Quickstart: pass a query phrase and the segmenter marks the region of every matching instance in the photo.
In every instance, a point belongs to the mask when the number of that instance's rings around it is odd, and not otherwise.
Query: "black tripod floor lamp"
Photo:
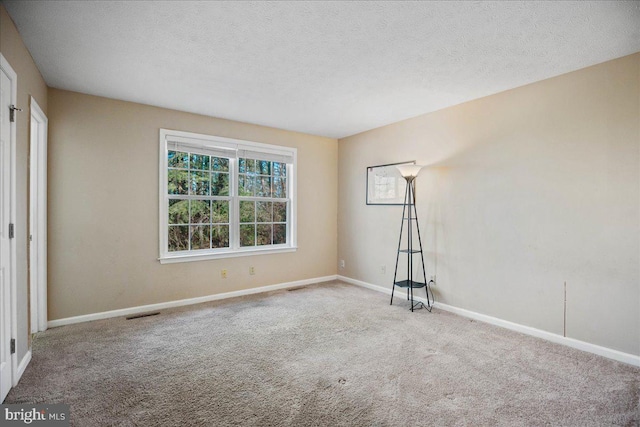
[[[431,312],[433,297],[429,288],[431,282],[427,282],[421,238],[415,202],[415,179],[423,166],[410,164],[396,166],[406,181],[406,185],[401,226],[391,298],[392,305],[394,293],[396,287],[407,288],[407,299],[411,304],[410,310],[425,308]],[[407,280],[398,280],[398,269],[401,254],[406,254],[407,258]],[[414,257],[419,256],[422,268],[422,277],[423,281],[415,280],[413,275],[414,263]],[[426,301],[427,305],[420,301],[414,301],[414,296],[413,292],[414,288],[425,288],[427,296]],[[417,233],[418,245],[414,247],[413,236],[414,224]],[[406,229],[406,237],[405,242],[406,246],[402,249],[403,233]]]

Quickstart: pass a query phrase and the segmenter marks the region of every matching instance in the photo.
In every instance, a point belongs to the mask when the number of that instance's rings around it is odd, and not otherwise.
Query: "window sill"
[[[212,253],[202,254],[191,254],[171,255],[158,258],[161,264],[165,264],[187,262],[200,261],[218,259],[261,255],[293,252],[297,251],[297,247],[284,247],[280,248],[254,249]]]

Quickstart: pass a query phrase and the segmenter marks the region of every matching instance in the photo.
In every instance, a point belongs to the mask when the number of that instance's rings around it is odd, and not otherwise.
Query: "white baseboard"
[[[59,319],[49,321],[46,325],[50,328],[78,323],[117,317],[127,316],[170,308],[196,304],[201,303],[247,295],[272,291],[330,281],[338,279],[336,275],[301,280],[254,288],[217,294],[153,304],[126,308]]]
[[[542,330],[482,314],[468,310],[437,302],[435,302],[433,307],[462,316],[494,325],[567,346],[635,366],[640,367],[640,356],[635,355],[604,347],[571,338],[566,337]],[[351,284],[363,287],[390,295],[391,293],[391,288],[386,288],[343,276],[338,275],[337,279]],[[422,297],[414,296],[415,300],[427,303],[426,298]]]
[[[13,378],[13,387],[15,387],[18,383],[25,371],[32,358],[32,354],[31,350],[29,350],[22,359],[19,364],[17,368],[17,370],[15,378]]]

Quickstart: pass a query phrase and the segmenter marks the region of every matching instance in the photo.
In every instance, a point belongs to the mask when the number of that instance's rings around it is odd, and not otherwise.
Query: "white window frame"
[[[280,146],[256,142],[160,128],[159,143],[159,260],[161,264],[170,263],[185,262],[289,252],[297,251],[297,148]],[[256,151],[270,154],[291,156],[293,160],[292,164],[287,165],[287,189],[289,197],[287,244],[258,247],[239,247],[239,233],[232,232],[233,227],[239,231],[239,198],[237,189],[238,179],[238,156],[230,159],[229,174],[229,190],[230,196],[229,217],[229,248],[174,252],[168,252],[168,201],[170,197],[167,191],[168,151],[168,141],[186,141],[190,144],[199,144],[205,147],[218,147],[239,152],[243,150]]]

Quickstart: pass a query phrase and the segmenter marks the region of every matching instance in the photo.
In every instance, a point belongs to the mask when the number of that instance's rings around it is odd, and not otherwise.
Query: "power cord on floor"
[[[427,283],[426,288],[428,307],[427,309],[430,313],[435,303],[435,299],[431,288],[431,283],[435,283],[436,282],[432,279]]]

